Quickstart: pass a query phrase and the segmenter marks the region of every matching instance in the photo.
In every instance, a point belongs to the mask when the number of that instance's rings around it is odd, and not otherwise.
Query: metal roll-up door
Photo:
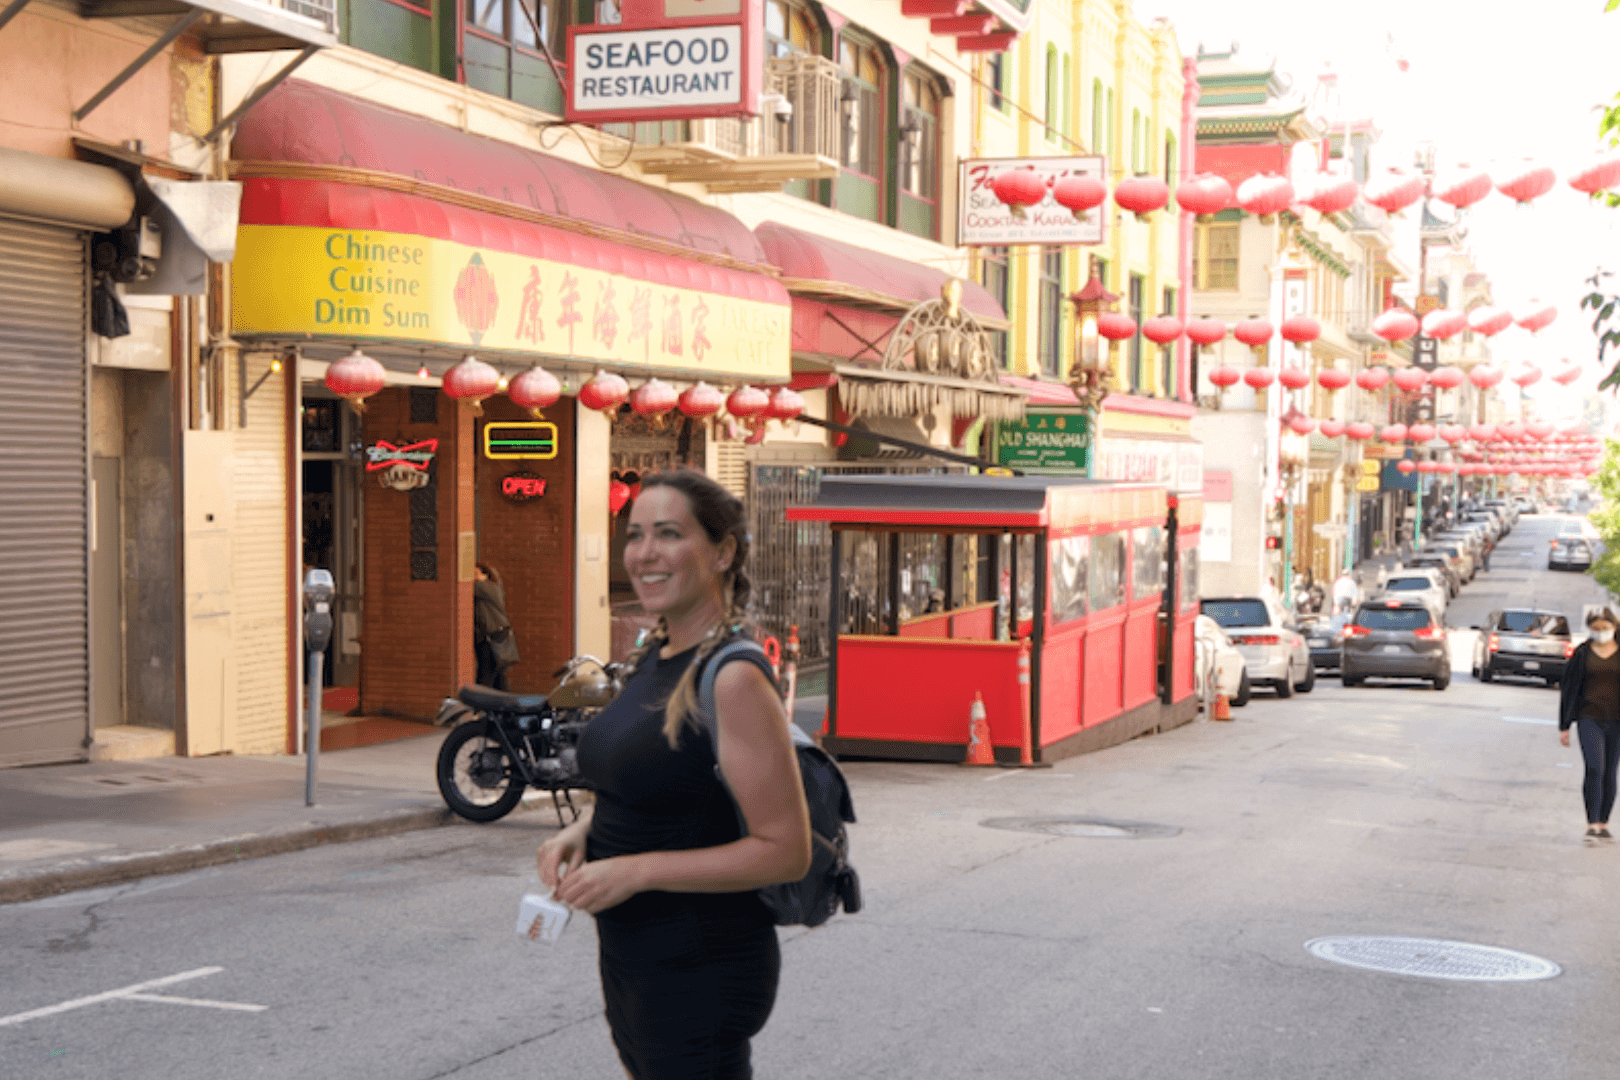
[[[89,728],[87,584],[86,273],[83,238],[72,230],[0,216],[0,766],[84,759]]]

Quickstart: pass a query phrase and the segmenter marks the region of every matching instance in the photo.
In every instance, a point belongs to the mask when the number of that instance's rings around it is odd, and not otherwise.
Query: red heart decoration
[[[615,517],[631,499],[632,493],[630,486],[619,480],[615,479],[609,484],[609,501],[610,513]]]

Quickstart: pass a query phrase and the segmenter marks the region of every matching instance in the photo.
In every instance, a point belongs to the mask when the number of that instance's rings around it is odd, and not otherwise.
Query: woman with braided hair
[[[658,628],[634,659],[623,693],[587,727],[578,747],[578,766],[597,793],[589,812],[538,849],[539,874],[556,899],[596,916],[605,1012],[620,1059],[633,1080],[746,1080],[751,1074],[749,1039],[763,1027],[774,1002],[781,959],[773,920],[754,890],[803,878],[811,860],[809,820],[787,719],[769,669],[750,655],[729,658],[714,680],[719,750],[695,723],[698,688],[707,659],[739,629],[751,590],[745,567],[749,545],[742,502],[698,472],[672,471],[645,477],[630,515],[623,561],[644,610],[659,617]],[[716,773],[722,765],[730,795]]]

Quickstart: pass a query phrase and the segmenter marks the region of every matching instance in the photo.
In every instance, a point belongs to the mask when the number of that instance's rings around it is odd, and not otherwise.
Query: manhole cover
[[[1013,817],[989,819],[980,823],[985,827],[1060,836],[1086,838],[1116,838],[1123,839],[1172,837],[1179,834],[1180,828],[1149,823],[1120,821],[1077,816],[1045,816],[1041,817]]]
[[[1333,936],[1314,939],[1306,943],[1306,950],[1318,958],[1358,968],[1404,975],[1459,981],[1515,982],[1549,979],[1562,973],[1556,963],[1532,955],[1503,948],[1437,939],[1372,936]]]

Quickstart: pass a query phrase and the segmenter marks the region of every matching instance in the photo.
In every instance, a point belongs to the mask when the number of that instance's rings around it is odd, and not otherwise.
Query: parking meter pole
[[[320,722],[322,710],[322,688],[324,668],[324,652],[312,650],[309,655],[308,667],[309,677],[308,703],[306,721],[306,806],[314,807],[317,775],[320,737]]]
[[[322,689],[324,670],[324,652],[331,638],[333,623],[331,609],[335,594],[335,586],[330,570],[312,569],[307,572],[303,587],[305,615],[305,635],[308,652],[309,687],[306,726],[306,806],[315,806],[315,790],[320,738]]]

